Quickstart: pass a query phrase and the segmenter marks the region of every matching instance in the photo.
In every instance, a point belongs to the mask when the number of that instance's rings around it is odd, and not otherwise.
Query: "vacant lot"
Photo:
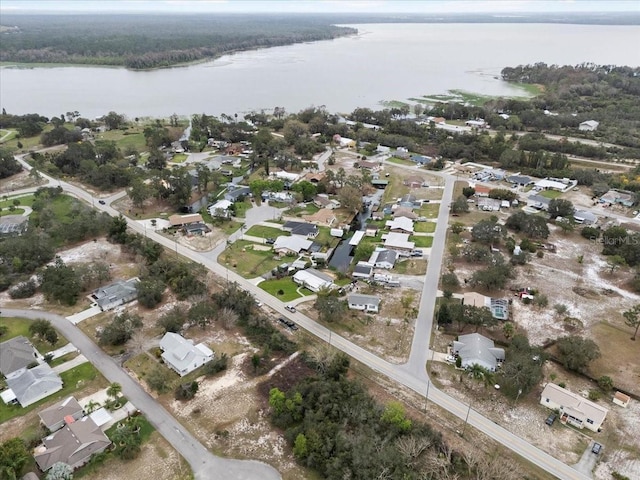
[[[238,240],[228,247],[219,258],[219,262],[245,278],[254,278],[263,275],[284,262],[285,261],[275,255],[270,245],[260,245],[243,240]]]
[[[414,235],[410,237],[410,241],[414,242],[416,248],[431,248],[433,243],[433,237],[431,236],[420,236]]]
[[[283,302],[287,302],[306,295],[311,295],[313,292],[301,287],[294,282],[291,277],[283,277],[285,278],[262,281],[258,286]]]
[[[428,222],[415,222],[414,224],[414,228],[415,232],[432,233],[434,233],[437,225],[435,222],[430,222],[426,221]]]
[[[422,259],[408,258],[399,261],[394,267],[393,272],[398,274],[409,275],[425,275],[427,268],[427,261]]]
[[[427,204],[423,204],[421,208],[415,212],[419,215],[429,218],[436,218],[439,212],[440,204],[433,203],[433,204],[429,203]]]
[[[263,238],[276,238],[279,236],[289,236],[290,233],[277,228],[267,226],[257,225],[253,225],[249,230],[245,232],[246,235],[258,237]]]

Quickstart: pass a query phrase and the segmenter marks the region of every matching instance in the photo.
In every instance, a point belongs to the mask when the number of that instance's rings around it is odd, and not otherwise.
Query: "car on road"
[[[557,417],[556,414],[553,413],[549,415],[545,421],[546,424],[550,426],[552,426],[554,423]]]
[[[596,454],[596,455],[600,453],[602,448],[602,445],[596,442],[592,447],[591,452],[592,450],[592,453]]]
[[[256,299],[255,302],[256,306],[258,307],[262,307],[263,305],[264,304],[260,301]]]
[[[294,313],[296,312],[296,308],[294,306],[288,305],[286,307],[285,305],[285,309],[289,311],[290,312]]]
[[[99,200],[98,203],[102,205],[104,205],[107,203],[103,200]]]

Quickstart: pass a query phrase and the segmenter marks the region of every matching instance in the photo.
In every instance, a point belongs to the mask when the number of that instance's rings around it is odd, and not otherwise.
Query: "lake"
[[[381,108],[380,101],[403,100],[424,95],[443,94],[453,88],[481,94],[509,96],[523,95],[523,91],[496,78],[503,67],[529,63],[570,64],[589,63],[640,66],[639,26],[564,25],[556,24],[356,24],[359,35],[327,41],[272,48],[229,55],[210,62],[153,71],[130,71],[122,68],[76,67],[0,68],[0,106],[14,114],[37,113],[50,116],[77,109],[83,116],[91,118],[115,111],[131,117],[165,117],[171,114],[186,115],[202,112],[215,115],[241,113],[263,109],[270,112],[275,106],[285,107],[288,112],[295,112],[306,107],[324,105],[331,112],[349,112],[358,107]]]

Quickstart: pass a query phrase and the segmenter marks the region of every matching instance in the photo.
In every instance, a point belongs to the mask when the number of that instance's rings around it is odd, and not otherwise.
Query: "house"
[[[416,163],[416,164],[424,166],[424,165],[428,165],[432,160],[432,158],[427,156],[419,155],[412,155],[411,157],[410,155],[410,160]]]
[[[380,169],[380,164],[376,162],[364,161],[358,161],[357,164],[359,168],[363,168],[369,170],[376,170]]]
[[[224,194],[224,199],[234,203],[242,200],[246,197],[251,195],[251,189],[247,186],[236,186],[236,188],[230,189]]]
[[[384,248],[389,249],[395,250],[402,253],[407,253],[415,248],[415,243],[409,240],[409,234],[392,232],[386,235],[385,239]]]
[[[626,409],[629,404],[631,399],[628,395],[621,393],[623,392],[616,391],[612,399],[613,403],[622,407]]]
[[[478,119],[474,120],[469,120],[465,122],[466,127],[479,128],[487,128],[489,127],[483,119]]]
[[[23,407],[28,406],[62,389],[63,383],[60,377],[51,368],[48,364],[42,363],[30,369],[26,368],[22,368],[6,376],[6,383],[9,388],[0,394],[5,403],[18,403]]]
[[[502,200],[500,206],[500,208],[509,208],[511,207],[511,203],[507,200]]]
[[[397,147],[397,149],[393,152],[393,156],[397,158],[403,159],[407,159],[409,158],[409,154],[407,149],[402,147]]]
[[[83,409],[74,397],[70,396],[39,412],[38,415],[40,418],[41,422],[49,431],[53,432],[62,428],[65,424],[65,419],[70,417],[77,421],[85,415]]]
[[[556,180],[545,178],[535,183],[536,188],[539,190],[553,190],[561,192],[565,190],[569,187],[569,183],[565,183]]]
[[[488,197],[491,190],[491,188],[487,186],[481,185],[476,185],[474,188],[476,197],[478,198],[483,197]]]
[[[490,302],[490,298],[478,293],[474,292],[465,292],[463,295],[463,299],[462,304],[466,305],[478,307],[488,307]]]
[[[62,429],[43,439],[43,444],[35,449],[34,456],[36,462],[42,471],[48,471],[55,463],[62,462],[76,469],[87,463],[92,456],[105,450],[112,443],[98,425],[89,417],[85,417],[77,421],[70,420]]]
[[[370,312],[377,313],[379,310],[380,300],[378,297],[370,295],[351,294],[347,296],[348,308],[354,310],[361,310],[366,312]]]
[[[209,214],[213,217],[230,218],[231,216],[230,206],[234,203],[226,199],[222,199],[214,204],[209,206],[208,209]]]
[[[399,279],[390,275],[384,274],[374,274],[373,279],[374,282],[387,286],[394,287],[399,287],[400,283]]]
[[[340,202],[336,200],[330,198],[325,194],[318,194],[313,200],[313,204],[319,208],[335,209],[340,207]]]
[[[11,373],[26,367],[34,363],[40,363],[41,357],[37,351],[26,337],[22,336],[18,336],[1,343],[0,344],[0,373],[6,377]]]
[[[140,280],[136,277],[125,281],[117,281],[109,285],[96,289],[89,297],[102,311],[106,311],[137,299],[138,293],[137,286]]]
[[[204,223],[202,216],[199,214],[189,214],[187,215],[172,215],[169,217],[170,227],[180,227],[197,223]]]
[[[403,207],[414,209],[416,208],[420,208],[421,204],[421,202],[417,200],[415,196],[413,195],[408,194],[401,197],[398,201],[398,206]]]
[[[607,193],[600,197],[599,203],[620,204],[626,207],[632,207],[635,202],[635,197],[633,193],[614,190],[609,190]]]
[[[282,228],[285,231],[289,232],[293,235],[297,235],[306,237],[310,238],[314,238],[318,235],[319,231],[318,226],[310,223],[291,221],[287,221]]]
[[[273,192],[267,191],[262,193],[261,197],[263,201],[272,201],[286,203],[290,203],[294,201],[294,198],[292,194],[288,192]]]
[[[301,175],[296,173],[284,171],[285,170],[281,170],[276,172],[272,172],[270,176],[280,180],[282,180],[286,183],[287,183],[291,184],[295,182],[299,179]]]
[[[502,204],[501,200],[485,197],[478,197],[477,200],[477,208],[484,211],[499,211]]]
[[[533,208],[540,210],[548,210],[550,201],[550,199],[539,195],[532,195],[527,198],[527,205]]]
[[[424,180],[422,177],[418,176],[410,176],[403,181],[404,185],[409,187],[410,188],[419,188],[423,186]]]
[[[368,237],[375,237],[378,233],[378,228],[374,226],[367,226],[365,230],[365,236]]]
[[[577,224],[593,225],[597,223],[598,219],[594,214],[589,211],[583,210],[576,210],[573,215],[574,219]]]
[[[433,122],[437,125],[445,124],[446,123],[446,119],[443,117],[428,117],[429,122]]]
[[[371,184],[374,188],[379,189],[384,189],[388,186],[389,182],[388,180],[373,179],[372,181],[371,179]]]
[[[331,226],[338,221],[336,216],[331,209],[323,208],[314,213],[310,215],[303,215],[303,219],[309,222],[320,224],[328,226]]]
[[[478,365],[490,371],[495,371],[505,359],[505,354],[504,349],[495,347],[493,341],[486,337],[477,333],[465,335],[460,335],[457,341],[453,342],[452,352],[461,358],[463,368],[470,368],[474,365]]]
[[[311,248],[313,241],[307,239],[296,235],[291,236],[278,236],[275,241],[273,248],[274,252],[283,255],[291,253],[298,254],[302,251],[307,251]]]
[[[531,178],[527,176],[521,175],[513,175],[506,177],[506,181],[510,183],[514,184],[518,186],[526,186],[532,184],[533,182]]]
[[[397,252],[388,249],[376,248],[367,262],[377,268],[392,269],[394,266],[398,256]]]
[[[414,222],[410,218],[404,217],[398,217],[393,220],[386,221],[385,226],[388,227],[391,232],[408,233],[414,233]]]
[[[413,212],[412,208],[394,206],[392,213],[393,218],[405,217],[410,219],[412,220],[416,220],[420,216]]]
[[[386,146],[379,144],[376,148],[376,152],[379,153],[385,154],[390,153],[391,149],[391,147]]]
[[[317,184],[319,183],[326,178],[326,173],[324,172],[310,172],[310,173],[305,174],[304,179],[312,183]]]
[[[181,376],[186,375],[212,360],[215,353],[202,343],[194,345],[192,340],[186,339],[180,335],[172,332],[167,332],[160,341],[159,346],[163,352],[161,357],[165,363],[173,370]]]
[[[357,278],[368,279],[372,277],[373,271],[373,267],[365,262],[359,262],[354,268],[352,274],[352,278]]]
[[[581,429],[585,427],[595,432],[599,432],[608,412],[607,409],[579,395],[557,385],[552,383],[547,383],[541,395],[540,404],[552,410],[559,410],[560,414],[560,421]]]
[[[301,270],[295,273],[292,280],[297,284],[302,286],[316,293],[324,288],[333,288],[333,279],[329,276],[312,268]]]
[[[185,235],[190,236],[196,235],[201,236],[206,234],[210,232],[211,230],[206,224],[202,223],[195,223],[197,224],[186,225],[182,227],[182,231]]]
[[[365,231],[361,230],[360,231],[356,231],[349,241],[349,245],[355,247],[357,247],[365,235]]]
[[[355,140],[345,137],[340,136],[339,134],[335,134],[333,137],[333,141],[339,145],[339,147],[344,148],[352,148],[356,146],[356,144]]]
[[[586,120],[588,121],[581,122],[579,125],[578,129],[581,131],[596,131],[600,123],[594,120]]]

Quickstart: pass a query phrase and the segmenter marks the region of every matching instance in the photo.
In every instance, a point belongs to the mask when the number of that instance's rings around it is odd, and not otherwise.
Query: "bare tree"
[[[231,328],[237,323],[238,319],[238,315],[233,309],[225,307],[218,312],[218,318],[222,326],[225,330],[229,330]]]

